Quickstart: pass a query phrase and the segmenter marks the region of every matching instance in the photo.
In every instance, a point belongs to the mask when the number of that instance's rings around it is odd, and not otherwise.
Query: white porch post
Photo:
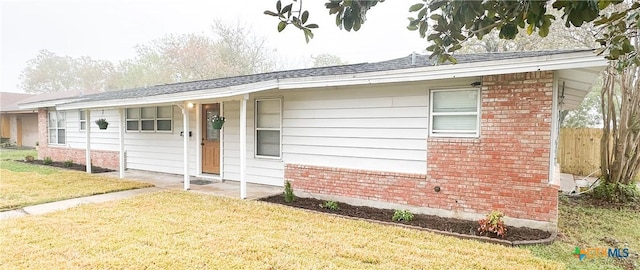
[[[124,108],[120,108],[119,111],[120,122],[119,127],[119,176],[120,178],[124,178],[125,166],[125,157],[124,136],[126,127],[125,110]]]
[[[246,199],[247,186],[246,177],[246,157],[247,131],[246,127],[247,125],[247,106],[248,94],[244,94],[240,102],[240,164],[240,199]]]
[[[86,125],[85,136],[86,147],[85,156],[86,172],[90,174],[92,173],[91,154],[91,146],[90,139],[91,125],[90,110],[86,108],[85,113],[86,115],[85,120],[86,118],[85,125]]]
[[[183,150],[184,158],[183,156],[184,168],[183,172],[184,176],[184,190],[189,190],[190,188],[189,165],[188,156],[189,124],[189,108],[187,103],[185,103],[181,106],[183,117]]]

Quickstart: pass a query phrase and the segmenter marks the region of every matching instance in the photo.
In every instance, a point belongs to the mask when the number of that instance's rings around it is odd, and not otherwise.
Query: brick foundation
[[[483,77],[481,100],[482,109],[480,138],[427,138],[427,170],[424,174],[409,174],[287,164],[285,168],[285,180],[291,181],[294,189],[310,193],[341,196],[443,210],[455,213],[468,213],[474,215],[484,215],[493,210],[501,210],[510,218],[557,224],[558,187],[550,184],[549,179],[553,83],[553,71],[492,75]],[[439,187],[440,191],[436,192],[434,187]]]
[[[38,112],[38,125],[39,135],[38,158],[43,159],[49,157],[54,161],[63,161],[72,160],[74,163],[86,165],[85,153],[86,153],[85,149],[69,148],[62,146],[49,146],[48,141],[48,122],[46,110],[41,108]],[[91,157],[92,165],[115,170],[119,170],[119,154],[117,151],[91,150]]]

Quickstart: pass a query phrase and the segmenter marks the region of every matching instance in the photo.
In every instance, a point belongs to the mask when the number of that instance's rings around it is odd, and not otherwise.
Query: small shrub
[[[320,205],[321,208],[326,208],[330,210],[338,210],[339,208],[339,206],[337,202],[335,201],[326,201],[325,203]]]
[[[635,183],[628,184],[612,183],[601,183],[593,189],[593,197],[597,199],[604,200],[609,202],[618,203],[627,203],[635,201],[640,199],[640,192],[637,188]]]
[[[499,211],[493,211],[487,215],[485,219],[481,219],[477,222],[479,222],[478,232],[479,231],[481,235],[487,233],[492,233],[504,238],[507,231],[507,229],[502,219],[505,215]]]
[[[64,167],[68,168],[72,167],[74,163],[73,162],[72,160],[67,160],[63,162]]]
[[[50,165],[54,162],[53,161],[50,157],[45,157],[43,161],[43,164],[46,165]]]
[[[286,181],[285,185],[284,194],[284,198],[285,202],[290,203],[294,201],[295,200],[295,196],[290,182],[288,181]]]
[[[32,162],[36,159],[32,156],[30,155],[28,155],[26,156],[25,157],[25,162]]]
[[[406,210],[395,210],[392,220],[393,221],[399,222],[404,221],[408,222],[413,220],[414,216],[410,211]]]

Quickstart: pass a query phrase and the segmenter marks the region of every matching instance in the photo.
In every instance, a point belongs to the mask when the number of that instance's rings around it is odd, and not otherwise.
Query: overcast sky
[[[1,31],[0,64],[0,92],[23,92],[17,87],[20,73],[26,66],[26,62],[36,56],[39,50],[45,49],[57,54],[75,57],[83,56],[115,62],[135,56],[134,45],[146,44],[167,34],[197,33],[212,36],[210,26],[215,18],[230,24],[240,23],[249,26],[257,35],[266,38],[269,47],[275,48],[285,61],[298,62],[321,53],[334,54],[351,63],[379,61],[409,55],[412,51],[423,52],[427,42],[419,37],[417,33],[406,30],[408,9],[417,0],[402,0],[386,1],[373,8],[368,14],[368,19],[359,32],[348,33],[335,27],[335,18],[324,9],[325,0],[309,0],[302,2],[311,13],[309,22],[319,24],[321,28],[314,31],[315,37],[309,44],[305,43],[303,33],[290,26],[281,33],[276,31],[277,19],[262,14],[265,9],[275,10],[275,0],[169,0],[149,1],[135,0],[127,1],[115,0],[109,1],[91,0],[77,1],[40,0],[32,1],[0,0],[0,27]]]

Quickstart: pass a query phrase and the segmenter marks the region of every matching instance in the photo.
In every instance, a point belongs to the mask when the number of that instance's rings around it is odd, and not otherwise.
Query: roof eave
[[[423,81],[515,73],[541,71],[597,67],[603,67],[607,66],[607,60],[588,51],[510,59],[434,66],[340,75],[306,77],[266,81],[261,82],[214,89],[209,89],[129,99],[119,99],[104,101],[78,102],[57,105],[58,109],[70,109],[120,107],[146,105],[161,103],[182,102],[191,100],[225,98],[274,89],[293,89],[374,84]]]

